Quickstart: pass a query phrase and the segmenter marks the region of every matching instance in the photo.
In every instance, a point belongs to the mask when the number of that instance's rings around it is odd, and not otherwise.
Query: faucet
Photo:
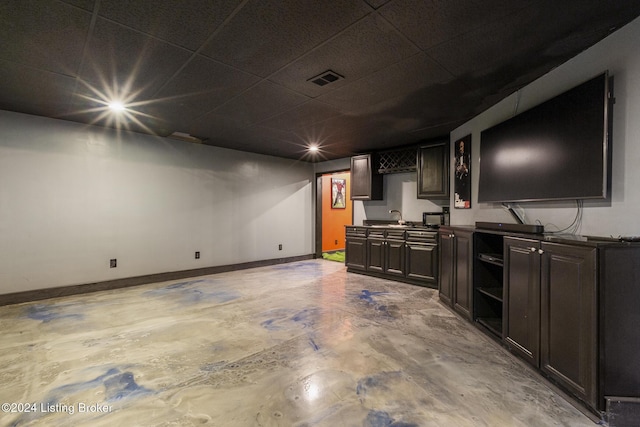
[[[402,214],[399,210],[393,209],[391,210],[389,210],[389,212],[390,214],[396,212],[394,213],[398,213],[400,218],[398,221],[398,224],[403,225],[405,224],[405,222],[402,218]]]

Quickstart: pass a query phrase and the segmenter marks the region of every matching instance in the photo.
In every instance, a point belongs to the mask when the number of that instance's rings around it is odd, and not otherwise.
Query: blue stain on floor
[[[392,371],[390,372],[381,372],[375,375],[365,377],[358,381],[356,388],[356,393],[362,401],[370,390],[380,390],[384,391],[388,390],[388,384],[391,382],[402,378],[401,372],[397,371]]]
[[[389,292],[372,292],[368,290],[362,290],[358,297],[360,300],[365,302],[370,305],[375,309],[381,311],[387,311],[387,306],[379,303],[376,297],[382,295],[387,295]]]
[[[71,309],[75,306],[70,305],[40,304],[32,305],[26,308],[26,316],[31,319],[41,321],[44,323],[48,323],[55,320],[68,319],[81,320],[85,317],[83,314],[72,312]]]
[[[151,393],[151,390],[141,386],[136,383],[133,373],[129,372],[123,372],[116,368],[110,368],[107,372],[89,381],[68,384],[56,388],[51,391],[52,397],[48,400],[52,403],[56,403],[60,397],[65,397],[77,392],[104,387],[106,397],[107,401],[116,401],[135,396]]]
[[[367,415],[363,425],[366,427],[418,427],[418,425],[413,423],[406,423],[401,421],[397,421],[393,418],[387,412],[383,411],[377,411],[371,410]]]
[[[290,329],[292,323],[300,326],[304,329],[314,327],[318,319],[320,312],[319,308],[309,308],[301,310],[285,309],[276,309],[261,313],[260,316],[267,316],[268,318],[260,323],[261,326],[272,331]]]
[[[36,403],[37,408],[46,407],[53,407],[63,401],[73,401],[73,394],[94,390],[97,396],[99,390],[103,390],[105,395],[105,402],[92,402],[100,404],[107,404],[139,397],[153,393],[153,391],[137,384],[133,373],[128,371],[124,372],[117,368],[109,368],[106,372],[90,380],[67,384],[55,388],[49,391],[43,401]],[[34,420],[47,415],[46,413],[33,412],[25,413],[11,425],[16,426],[29,424]]]
[[[200,280],[185,281],[176,283],[160,288],[145,292],[144,295],[156,297],[168,297],[174,299],[178,299],[180,302],[189,304],[202,302],[225,303],[240,298],[240,296],[237,292],[219,289],[220,284],[213,280],[207,279],[198,279]]]
[[[312,337],[309,337],[309,343],[314,351],[318,351],[319,350],[319,346],[316,343]]]

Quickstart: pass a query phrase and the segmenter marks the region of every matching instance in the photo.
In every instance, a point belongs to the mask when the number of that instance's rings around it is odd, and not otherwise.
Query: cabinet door
[[[387,240],[385,243],[385,272],[392,275],[403,276],[405,275],[405,244],[404,240]]]
[[[427,199],[449,199],[449,144],[447,140],[439,143],[431,144],[419,147],[417,157],[417,197]]]
[[[535,367],[539,367],[540,357],[540,250],[540,243],[534,240],[504,237],[505,254],[504,263],[506,267],[504,275],[504,289],[505,297],[503,309],[503,333],[505,342],[512,352],[516,353]]]
[[[453,296],[453,308],[457,311],[471,321],[472,315],[472,301],[473,255],[473,233],[469,232],[455,231],[454,256],[454,267],[455,271],[453,285],[454,283]]]
[[[436,244],[430,244],[407,242],[406,245],[406,268],[407,278],[419,280],[432,283],[436,282],[438,263],[437,264],[438,256]]]
[[[597,409],[597,293],[596,248],[591,248],[547,243],[543,243],[541,294],[541,370],[593,408]]]
[[[443,230],[439,232],[439,276],[438,281],[439,297],[441,301],[450,306],[452,306],[454,269],[454,236],[452,232],[447,230]]]
[[[381,272],[380,273],[384,271],[385,240],[381,239],[369,238],[367,241],[367,271]]]
[[[366,238],[358,237],[346,237],[346,246],[345,263],[348,268],[362,270],[366,269]]]
[[[350,200],[382,200],[383,196],[382,185],[383,179],[382,175],[378,174],[374,169],[373,155],[368,154],[351,157],[351,193]]]

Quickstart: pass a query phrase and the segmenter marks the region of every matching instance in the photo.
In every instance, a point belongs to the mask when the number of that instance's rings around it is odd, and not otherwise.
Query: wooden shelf
[[[504,263],[503,261],[502,254],[483,253],[479,253],[478,255],[478,259],[483,262],[503,267]]]
[[[503,288],[501,287],[479,287],[478,286],[477,291],[501,302],[503,301]]]
[[[494,334],[501,338],[502,338],[502,318],[477,318],[475,321],[487,329]]]

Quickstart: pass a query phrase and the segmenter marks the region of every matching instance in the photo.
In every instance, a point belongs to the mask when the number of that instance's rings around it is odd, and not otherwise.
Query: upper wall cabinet
[[[373,154],[365,154],[352,157],[351,160],[351,200],[383,200],[383,176],[377,173],[377,166],[374,164],[375,158]]]
[[[449,199],[449,141],[442,141],[423,145],[418,148],[417,157],[417,197],[420,199]]]

